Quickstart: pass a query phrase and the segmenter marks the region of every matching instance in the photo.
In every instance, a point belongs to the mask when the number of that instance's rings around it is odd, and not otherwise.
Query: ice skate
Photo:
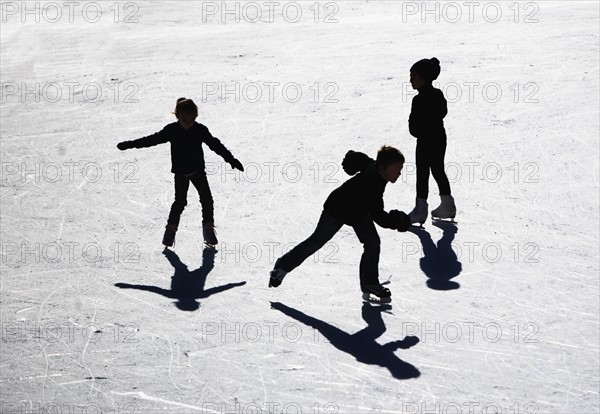
[[[441,195],[441,203],[439,207],[435,209],[431,213],[432,219],[450,219],[453,223],[456,213],[456,208],[453,197],[450,195]]]
[[[284,270],[280,269],[275,269],[270,272],[269,288],[270,287],[279,287],[287,273]]]
[[[218,243],[218,241],[215,230],[214,223],[203,223],[203,235],[204,241],[206,246],[214,249]]]
[[[166,247],[173,247],[175,244],[175,238],[177,230],[177,226],[171,224],[167,224],[163,238],[162,244]]]
[[[421,198],[416,198],[416,204],[414,209],[409,213],[409,218],[412,225],[418,223],[422,226],[425,222],[427,218],[428,212],[428,205],[426,200]]]
[[[374,303],[391,303],[391,293],[389,289],[379,284],[374,285],[360,286],[363,293],[362,297],[365,302]]]

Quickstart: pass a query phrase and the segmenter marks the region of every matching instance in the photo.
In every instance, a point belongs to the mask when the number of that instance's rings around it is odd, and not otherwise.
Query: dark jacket
[[[205,167],[204,155],[202,144],[206,144],[210,149],[222,157],[226,162],[231,163],[234,159],[233,155],[217,138],[213,137],[206,126],[196,122],[189,130],[185,130],[177,121],[164,127],[161,131],[143,138],[125,142],[127,148],[140,148],[149,147],[168,142],[171,144],[171,172],[175,174],[189,174],[200,171],[204,171]]]
[[[367,215],[382,228],[400,229],[400,212],[395,210],[387,213],[384,209],[383,195],[387,182],[378,171],[374,160],[364,154],[350,151],[346,156],[342,165],[347,173],[352,174],[357,171],[361,171],[348,180],[330,194],[324,205],[324,210],[347,225],[355,225]]]
[[[418,94],[413,98],[412,103],[411,112],[409,118],[409,130],[410,134],[418,139],[433,140],[446,140],[446,135],[443,120],[447,113],[447,102],[441,90],[434,88],[431,84],[420,89]]]

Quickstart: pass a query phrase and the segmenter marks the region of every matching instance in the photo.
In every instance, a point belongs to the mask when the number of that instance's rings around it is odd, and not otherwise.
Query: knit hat
[[[436,80],[440,73],[441,69],[439,60],[435,57],[429,59],[423,59],[418,61],[411,67],[410,71],[415,72],[424,78],[430,81]]]

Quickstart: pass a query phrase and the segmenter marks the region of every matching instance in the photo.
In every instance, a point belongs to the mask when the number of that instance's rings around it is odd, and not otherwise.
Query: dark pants
[[[416,167],[417,177],[416,181],[417,193],[417,197],[427,200],[429,191],[429,182],[430,170],[438,186],[440,195],[451,195],[450,185],[444,169],[444,160],[446,148],[446,139],[441,139],[438,141],[429,141],[417,140],[416,153]]]
[[[287,272],[291,272],[313,254],[325,245],[340,230],[344,223],[335,218],[328,213],[323,211],[316,228],[312,235],[276,261],[275,267],[283,270]],[[365,215],[361,221],[352,227],[358,237],[364,248],[360,263],[360,268],[359,273],[361,286],[370,285],[379,283],[378,274],[378,266],[380,251],[380,240],[374,224],[369,216]]]
[[[205,172],[201,171],[189,177],[183,174],[175,174],[175,200],[172,205],[168,220],[168,224],[177,226],[179,225],[180,217],[187,204],[187,193],[191,182],[198,192],[202,209],[203,223],[214,223],[213,199]]]

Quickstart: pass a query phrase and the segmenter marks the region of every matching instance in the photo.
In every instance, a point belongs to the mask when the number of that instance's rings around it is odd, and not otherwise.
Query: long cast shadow
[[[419,339],[414,336],[408,336],[403,339],[390,342],[384,345],[380,344],[375,340],[387,331],[380,312],[391,309],[391,306],[373,306],[365,303],[362,308],[362,317],[367,323],[367,327],[356,333],[350,334],[328,323],[318,319],[278,302],[271,302],[271,307],[285,314],[308,326],[318,330],[336,348],[351,355],[359,362],[370,365],[377,365],[388,369],[392,376],[398,379],[407,379],[419,377],[421,372],[412,365],[398,358],[394,353],[398,349],[407,349],[418,343]]]
[[[423,228],[412,228],[408,230],[418,236],[422,245],[424,255],[420,260],[420,268],[428,278],[427,283],[428,287],[435,290],[454,290],[460,288],[460,284],[451,280],[462,272],[462,265],[453,249],[451,244],[458,229],[454,223],[445,221],[434,221],[433,225],[443,230],[442,238],[435,244],[432,239],[430,234]]]
[[[171,279],[171,289],[165,289],[157,286],[139,285],[135,285],[124,283],[116,283],[115,286],[126,289],[135,289],[153,292],[172,299],[177,299],[176,305],[180,310],[189,311],[194,311],[198,309],[200,305],[197,299],[206,298],[214,294],[222,292],[238,286],[243,286],[246,282],[231,283],[205,290],[205,285],[208,274],[214,267],[214,262],[216,251],[210,248],[203,249],[203,264],[197,269],[190,272],[188,268],[172,250],[166,249],[163,252],[173,267],[175,272]]]

